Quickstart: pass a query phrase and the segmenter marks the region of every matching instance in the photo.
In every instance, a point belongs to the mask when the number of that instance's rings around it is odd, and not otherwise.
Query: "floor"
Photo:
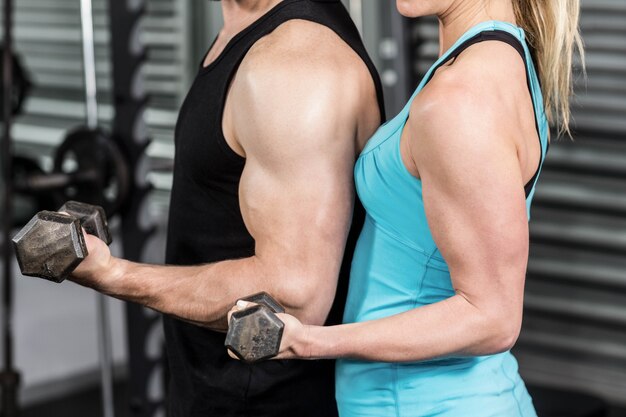
[[[102,413],[100,401],[100,392],[98,388],[92,388],[66,397],[39,404],[21,411],[20,417],[102,417]],[[132,417],[128,408],[127,393],[127,386],[124,382],[115,384],[114,394],[115,402],[115,417]]]
[[[64,398],[40,404],[22,411],[21,417],[101,417],[102,413],[100,407],[100,396],[97,388],[93,388]],[[574,412],[566,412],[550,403],[549,398],[557,398],[559,397],[543,395],[540,399],[537,393],[535,401],[538,408],[538,413],[540,417],[578,417],[583,415]],[[127,405],[127,401],[126,384],[122,382],[116,384],[115,388],[116,410],[115,417],[132,417]],[[612,408],[606,417],[626,417],[626,409]],[[571,402],[567,406],[573,406]],[[580,407],[576,407],[580,411]]]

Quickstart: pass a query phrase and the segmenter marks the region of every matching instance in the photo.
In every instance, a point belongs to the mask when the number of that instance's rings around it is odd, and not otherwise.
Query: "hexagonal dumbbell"
[[[81,225],[87,233],[96,236],[108,245],[110,245],[112,241],[108,227],[108,223],[105,211],[102,207],[74,201],[67,201],[57,212],[64,212],[78,219]]]
[[[81,227],[88,233],[96,236],[109,245],[111,241],[105,212],[101,207],[73,201],[68,201],[57,212],[45,211],[38,212],[17,235],[12,239],[20,268],[23,275],[38,277],[59,283],[66,279],[88,254]]]
[[[284,313],[284,308],[267,293],[262,292],[242,299],[244,301],[256,303],[257,305],[236,312],[231,315],[228,331],[225,342],[225,346],[239,358],[244,361],[250,363],[258,362],[278,355],[284,327],[284,323],[273,313]]]

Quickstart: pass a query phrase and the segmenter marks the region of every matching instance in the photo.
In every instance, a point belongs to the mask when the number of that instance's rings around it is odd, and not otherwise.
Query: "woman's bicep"
[[[495,110],[491,112],[479,107],[467,94],[449,97],[444,109],[438,109],[436,105],[429,108],[427,117],[419,123],[411,148],[422,181],[424,204],[429,226],[436,244],[449,267],[455,291],[483,310],[521,311],[524,280],[528,251],[528,229],[523,181],[516,149],[513,141],[507,138],[506,128]]]

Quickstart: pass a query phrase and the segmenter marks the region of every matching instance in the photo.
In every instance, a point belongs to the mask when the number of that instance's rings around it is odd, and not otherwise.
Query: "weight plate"
[[[81,127],[71,132],[56,151],[54,161],[54,171],[64,173],[74,177],[74,184],[64,189],[65,199],[78,201],[103,207],[109,218],[118,212],[128,194],[130,183],[128,163],[115,143],[103,130]]]
[[[17,187],[14,189],[13,206],[13,221],[16,228],[24,225],[38,212],[44,210],[53,210],[64,202],[64,198],[58,190],[40,191],[24,190]],[[12,178],[13,184],[24,184],[27,177],[34,175],[45,175],[45,173],[34,159],[24,156],[14,156],[12,163]]]

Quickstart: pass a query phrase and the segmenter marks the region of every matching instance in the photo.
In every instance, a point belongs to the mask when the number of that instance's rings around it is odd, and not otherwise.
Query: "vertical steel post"
[[[125,259],[141,262],[143,250],[154,229],[142,225],[146,223],[141,218],[145,213],[143,208],[152,189],[145,179],[144,165],[145,151],[151,141],[146,131],[143,116],[149,99],[142,87],[142,79],[141,68],[146,59],[146,51],[139,38],[139,23],[146,11],[145,0],[109,0],[111,51],[113,67],[113,90],[115,117],[113,124],[113,137],[127,154],[131,169],[133,181],[131,185],[130,196],[122,211],[122,241]],[[139,305],[127,302],[126,309],[129,361],[130,407],[133,417],[149,417],[162,416],[165,412],[165,401],[160,393],[148,392],[153,387],[162,387],[164,360],[162,355],[150,356],[147,348],[149,335],[161,325],[160,315],[151,313]]]
[[[362,0],[349,0],[349,10],[351,17],[355,24],[360,34],[363,35],[363,4]]]
[[[391,36],[397,44],[397,52],[395,57],[391,62],[392,67],[396,74],[396,82],[392,89],[393,93],[392,101],[393,111],[390,115],[394,115],[402,109],[410,96],[413,88],[412,81],[410,52],[410,44],[408,23],[407,19],[398,13],[395,2],[384,2],[391,8],[390,15],[390,24]]]
[[[98,115],[95,52],[95,46],[92,0],[80,0],[82,47],[84,83],[85,92],[86,122],[88,128],[94,130],[98,129]],[[99,358],[101,374],[101,390],[103,417],[114,417],[113,376],[113,366],[111,340],[108,306],[106,297],[101,294],[96,294],[97,304],[97,314],[99,349]]]
[[[4,354],[3,359],[3,368],[0,374],[0,384],[2,388],[2,417],[14,417],[19,414],[17,397],[19,384],[19,374],[14,368],[13,341],[13,268],[12,247],[10,243],[13,223],[12,202],[12,162],[13,152],[11,135],[13,90],[12,31],[13,0],[4,0],[3,17],[3,31],[4,47],[2,61],[3,69],[2,90],[3,109],[2,168],[3,195],[2,210],[2,242],[3,276],[2,325]]]

